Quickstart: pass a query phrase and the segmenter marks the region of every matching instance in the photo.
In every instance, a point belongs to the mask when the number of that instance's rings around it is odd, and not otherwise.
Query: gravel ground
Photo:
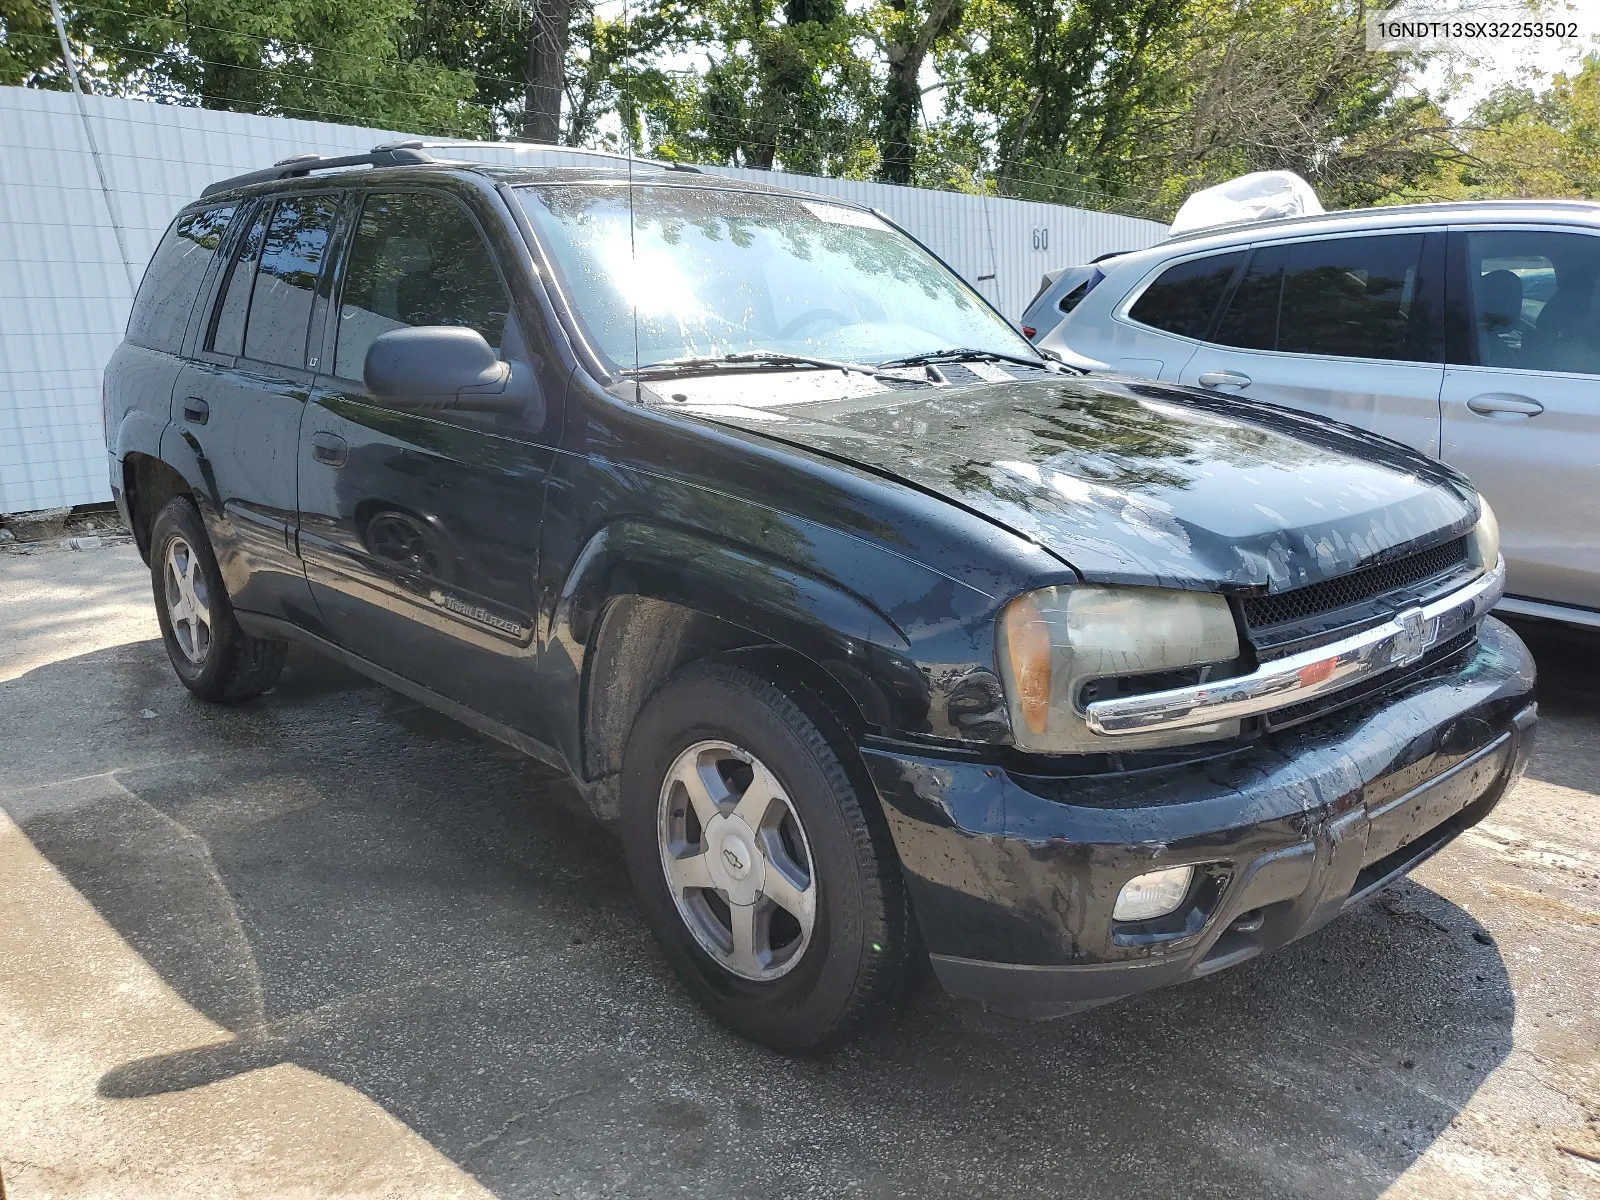
[[[787,1061],[725,1034],[686,999],[657,956],[633,908],[616,845],[544,769],[329,663],[297,653],[281,685],[261,701],[230,710],[197,704],[175,682],[158,641],[145,568],[125,541],[87,551],[0,546],[0,1167],[8,1197],[700,1196],[1600,1197],[1600,1112],[1600,814],[1600,643],[1529,631],[1542,668],[1542,742],[1529,776],[1487,822],[1367,905],[1286,951],[1200,982],[1058,1022],[1021,1026],[951,1002],[929,985],[879,1031],[823,1060]]]

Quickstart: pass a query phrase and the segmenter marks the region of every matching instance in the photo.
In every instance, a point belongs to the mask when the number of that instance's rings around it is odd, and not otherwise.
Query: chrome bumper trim
[[[1406,609],[1387,622],[1341,641],[1269,662],[1251,674],[1193,686],[1140,695],[1095,701],[1086,706],[1085,721],[1093,732],[1110,736],[1187,728],[1261,714],[1330,693],[1393,668],[1418,662],[1432,646],[1451,638],[1486,615],[1500,599],[1504,589],[1505,568],[1503,559],[1468,585],[1425,604]]]

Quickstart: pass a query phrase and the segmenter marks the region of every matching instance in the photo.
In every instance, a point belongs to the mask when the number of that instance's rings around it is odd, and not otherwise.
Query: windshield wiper
[[[878,365],[882,367],[910,367],[967,360],[993,360],[1004,361],[1039,369],[1050,370],[1051,360],[1044,358],[1030,358],[1005,352],[960,347],[956,347],[886,360]]]
[[[853,372],[874,376],[880,373],[878,368],[864,364],[771,350],[754,350],[717,356],[697,356],[666,360],[634,368],[623,369],[620,373],[625,377],[643,379],[660,378],[728,367],[755,366],[791,367],[796,366]]]

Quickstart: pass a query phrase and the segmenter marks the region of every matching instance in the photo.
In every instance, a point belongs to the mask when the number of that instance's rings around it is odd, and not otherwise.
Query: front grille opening
[[[1255,630],[1301,621],[1367,601],[1394,590],[1415,585],[1435,576],[1460,568],[1467,558],[1467,538],[1463,536],[1408,556],[1358,569],[1328,580],[1275,594],[1243,598],[1241,602],[1242,615],[1247,626]]]

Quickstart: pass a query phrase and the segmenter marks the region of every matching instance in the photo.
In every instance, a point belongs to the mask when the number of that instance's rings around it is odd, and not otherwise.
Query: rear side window
[[[189,316],[205,277],[221,245],[234,210],[231,205],[182,214],[167,231],[147,267],[129,318],[126,339],[142,347],[175,353],[180,351]]]
[[[1238,251],[1180,263],[1166,270],[1146,289],[1129,311],[1130,318],[1158,329],[1186,337],[1203,338],[1225,289],[1245,253]]]
[[[1292,353],[1409,361],[1439,361],[1441,327],[1424,287],[1426,242],[1423,234],[1401,234],[1272,245],[1257,250],[1233,295],[1212,339],[1221,345]]]

